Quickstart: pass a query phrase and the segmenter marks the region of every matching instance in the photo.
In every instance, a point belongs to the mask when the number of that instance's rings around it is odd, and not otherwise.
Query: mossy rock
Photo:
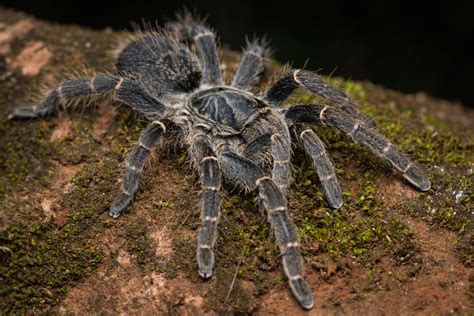
[[[110,54],[123,34],[109,30],[93,31],[75,26],[53,25],[7,9],[0,9],[0,218],[0,310],[2,314],[137,313],[203,313],[207,312],[266,313],[302,313],[288,289],[269,228],[251,194],[245,195],[228,186],[224,192],[215,272],[211,280],[204,282],[197,276],[195,260],[195,232],[199,221],[197,176],[187,167],[185,150],[157,153],[154,163],[145,173],[142,187],[133,206],[117,220],[110,219],[106,210],[118,190],[123,157],[137,137],[145,122],[128,108],[100,99],[82,111],[72,110],[45,120],[19,122],[6,119],[12,106],[30,104],[39,84],[51,81],[51,75],[82,70],[84,64],[99,70],[111,70],[113,61]],[[317,304],[314,313],[387,314],[421,313],[426,314],[468,313],[472,305],[473,232],[472,228],[474,160],[474,113],[461,105],[432,98],[423,93],[406,95],[366,82],[345,81],[339,78],[326,79],[345,90],[359,105],[361,110],[375,119],[378,129],[427,170],[433,183],[431,191],[422,194],[411,187],[385,163],[340,133],[321,127],[317,128],[335,164],[346,201],[340,210],[329,209],[315,174],[306,156],[296,148],[290,208],[299,229],[308,280],[314,291]],[[224,49],[222,58],[227,74],[235,70],[239,54]],[[296,91],[289,102],[323,102],[303,91]]]

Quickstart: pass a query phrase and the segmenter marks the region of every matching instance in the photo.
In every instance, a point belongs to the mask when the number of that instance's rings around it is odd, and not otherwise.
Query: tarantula
[[[202,191],[200,208],[202,221],[197,234],[197,250],[196,255],[199,275],[206,279],[212,275],[215,258],[213,251],[216,242],[218,221],[220,217],[220,193],[223,179],[234,183],[248,191],[258,188],[258,196],[266,212],[280,252],[283,267],[293,294],[303,308],[310,309],[314,306],[312,291],[303,277],[304,270],[296,228],[287,206],[288,187],[291,175],[290,165],[292,144],[302,144],[313,163],[329,205],[339,209],[343,203],[341,189],[332,164],[322,143],[310,124],[320,124],[336,128],[392,164],[413,185],[423,192],[430,188],[430,183],[423,171],[398,150],[395,145],[373,129],[373,121],[358,111],[351,100],[340,90],[327,84],[316,73],[300,69],[288,70],[266,91],[258,94],[251,92],[263,73],[268,50],[267,45],[259,40],[248,42],[231,85],[223,82],[214,32],[201,21],[187,14],[160,30],[149,30],[138,34],[123,46],[119,52],[116,63],[117,75],[98,74],[88,79],[81,78],[65,81],[54,89],[32,108],[16,108],[10,116],[14,119],[45,117],[53,113],[59,105],[67,105],[81,97],[108,95],[113,99],[126,104],[150,120],[125,162],[125,171],[120,192],[110,206],[110,215],[115,219],[130,205],[139,188],[139,179],[146,162],[163,137],[173,135],[174,141],[186,145],[193,168],[199,172]],[[280,106],[296,87],[307,89],[332,103],[335,107],[316,104],[297,104],[284,108]]]

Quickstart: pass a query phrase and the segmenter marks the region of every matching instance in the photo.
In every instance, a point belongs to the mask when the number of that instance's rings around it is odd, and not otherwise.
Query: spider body
[[[199,274],[204,278],[211,277],[215,261],[213,249],[217,239],[217,227],[220,215],[220,192],[223,181],[233,182],[246,190],[258,190],[258,196],[265,210],[281,255],[283,268],[294,296],[303,308],[310,309],[314,304],[312,292],[304,277],[304,269],[295,225],[287,207],[288,189],[291,178],[291,145],[302,145],[312,161],[329,205],[338,209],[344,202],[334,168],[323,145],[311,125],[322,124],[336,128],[392,164],[409,182],[422,191],[429,190],[430,183],[422,170],[412,162],[382,135],[373,129],[373,121],[361,114],[343,92],[327,84],[314,72],[299,70],[289,70],[264,93],[251,92],[265,68],[266,46],[258,40],[248,44],[232,84],[223,83],[217,52],[214,33],[201,22],[187,15],[164,31],[149,31],[134,38],[121,49],[116,62],[117,74],[98,74],[91,78],[78,78],[66,81],[50,91],[42,100],[31,108],[15,108],[10,117],[16,119],[44,117],[54,112],[59,105],[67,105],[81,97],[109,95],[115,100],[126,104],[144,115],[150,122],[142,132],[138,141],[125,160],[125,171],[120,192],[111,204],[109,214],[116,219],[131,203],[139,188],[140,175],[152,151],[159,146],[162,138],[176,135],[173,140],[187,148],[193,168],[199,173],[202,190],[200,207],[201,215],[201,226],[198,232],[196,256]],[[292,105],[285,109],[279,106],[297,86],[305,88],[333,103],[336,107],[314,104]]]
[[[220,125],[234,129],[236,133],[244,127],[246,122],[249,117],[267,106],[266,104],[252,95],[229,87],[217,87],[202,91],[192,96],[188,104],[190,109],[207,119]]]

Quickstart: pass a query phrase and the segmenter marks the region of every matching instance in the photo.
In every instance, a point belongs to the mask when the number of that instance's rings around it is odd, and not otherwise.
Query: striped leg
[[[277,134],[273,134],[271,137],[271,144],[273,160],[273,164],[272,177],[274,181],[277,185],[285,197],[287,196],[289,183],[290,182],[291,172],[290,162],[291,158],[291,145],[285,142],[281,135]]]
[[[147,93],[135,82],[129,79],[110,75],[99,75],[89,79],[77,79],[65,81],[52,91],[37,104],[31,108],[22,107],[13,109],[9,117],[11,119],[24,119],[44,117],[50,115],[56,110],[59,105],[67,106],[76,100],[81,97],[88,97],[99,96],[113,93],[113,98],[127,104],[133,108],[143,113],[160,113],[164,111],[165,106]]]
[[[280,79],[271,87],[267,93],[266,98],[271,105],[277,106],[282,102],[287,99],[296,87],[301,87],[309,90],[315,94],[333,103],[342,110],[352,117],[361,121],[370,126],[374,126],[375,122],[370,118],[359,112],[356,107],[347,95],[342,91],[324,82],[322,77],[313,72],[304,70],[297,69],[284,76]]]
[[[245,186],[252,189],[257,188],[259,192],[259,196],[267,212],[269,222],[273,230],[277,244],[281,254],[283,267],[293,294],[301,306],[306,309],[311,309],[314,305],[314,301],[312,292],[307,282],[303,279],[304,269],[302,259],[300,253],[296,227],[287,209],[287,201],[275,182],[271,177],[265,176],[264,171],[248,160],[232,152],[224,152],[221,157],[221,161],[224,175],[229,178],[238,181],[244,181]]]
[[[333,165],[329,158],[322,142],[311,128],[304,129],[304,125],[299,125],[296,129],[299,139],[303,144],[305,150],[311,158],[313,163],[313,166],[317,173],[325,194],[327,201],[332,208],[340,208],[343,203],[343,199],[338,179],[337,179]]]
[[[115,198],[110,207],[109,213],[113,218],[117,218],[127,207],[133,200],[136,193],[138,191],[140,179],[140,175],[144,168],[146,162],[147,162],[152,150],[157,144],[161,135],[165,132],[166,128],[162,122],[158,121],[152,121],[141,134],[137,145],[133,149],[129,155],[125,163],[126,167],[125,174],[122,183],[122,192]]]
[[[421,191],[428,191],[431,185],[427,177],[420,167],[413,163],[382,135],[374,130],[347,115],[327,106],[310,104],[296,105],[289,108],[285,113],[285,117],[294,123],[314,123],[316,122],[329,125],[352,137],[354,141],[361,143],[374,153],[388,161],[398,170],[402,173],[404,178]]]
[[[264,40],[255,40],[251,42],[248,41],[245,51],[236,74],[232,83],[232,86],[242,89],[248,89],[259,80],[260,76],[265,70],[265,56],[267,53],[267,45]]]
[[[178,16],[178,22],[170,24],[170,25],[175,31],[186,39],[194,42],[201,58],[204,72],[203,83],[218,85],[222,84],[222,78],[214,33],[211,29],[204,25],[203,21],[194,18],[189,12],[185,12],[182,16]]]
[[[243,151],[242,156],[258,165],[261,165],[267,162],[260,157],[271,156],[273,160],[272,178],[286,197],[288,192],[288,188],[291,176],[291,168],[290,164],[291,158],[291,145],[285,142],[283,137],[279,134],[263,134],[247,145]]]
[[[217,227],[220,214],[220,202],[221,174],[220,167],[216,156],[206,141],[198,141],[192,146],[201,148],[195,150],[201,153],[200,170],[200,179],[202,188],[201,203],[201,226],[198,232],[197,241],[197,250],[196,250],[199,275],[204,278],[208,278],[212,275],[215,258],[213,250],[217,237]]]
[[[219,60],[215,40],[215,36],[213,32],[203,27],[202,29],[199,29],[193,37],[197,47],[203,63],[204,73],[204,82],[209,84],[213,84],[217,85],[222,84],[222,77],[220,69]]]

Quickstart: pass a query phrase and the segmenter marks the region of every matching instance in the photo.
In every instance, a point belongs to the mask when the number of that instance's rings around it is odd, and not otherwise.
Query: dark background
[[[99,29],[109,26],[117,29],[130,28],[130,21],[157,20],[161,23],[184,5],[208,16],[208,22],[217,30],[222,42],[237,50],[244,44],[245,35],[268,35],[272,40],[271,45],[275,50],[274,57],[283,62],[290,61],[294,67],[302,67],[306,62],[306,68],[359,80],[364,79],[406,92],[426,91],[433,95],[452,100],[459,100],[469,106],[474,106],[474,67],[472,46],[474,37],[474,1],[445,1],[440,4],[428,2],[422,7],[417,2],[383,1],[309,1],[305,2],[292,0],[271,2],[242,0],[229,1],[221,0],[181,1],[149,1],[117,0],[113,2],[50,0],[39,1],[15,0],[0,0],[5,6],[18,9],[55,22],[80,24]]]

